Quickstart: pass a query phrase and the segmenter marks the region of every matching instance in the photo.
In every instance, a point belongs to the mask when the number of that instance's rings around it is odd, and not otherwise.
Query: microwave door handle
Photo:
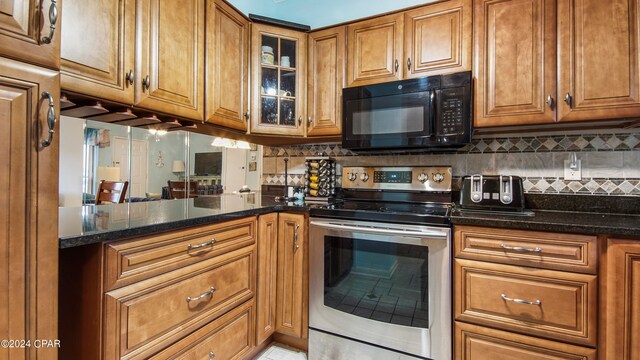
[[[436,135],[436,90],[431,90],[430,94],[429,105],[429,134],[433,136],[434,135]]]

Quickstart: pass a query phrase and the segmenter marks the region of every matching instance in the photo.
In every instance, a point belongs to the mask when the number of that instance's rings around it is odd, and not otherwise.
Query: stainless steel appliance
[[[472,134],[472,79],[471,72],[462,72],[454,74],[442,75],[343,89],[342,147],[354,150],[378,150],[383,149],[406,150],[428,149],[432,150],[459,147],[470,142]]]
[[[317,205],[312,209],[310,227],[309,360],[370,359],[430,359],[445,360],[451,358],[451,263],[450,226],[448,220],[451,202],[451,167],[344,167],[342,173],[344,202],[330,205]]]

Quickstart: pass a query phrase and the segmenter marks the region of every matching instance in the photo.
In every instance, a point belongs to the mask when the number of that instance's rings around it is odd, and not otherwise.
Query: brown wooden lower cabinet
[[[154,360],[183,359],[240,359],[254,348],[254,330],[255,302],[251,300],[243,304],[184,338],[173,345],[150,358]]]
[[[258,225],[258,238],[257,242],[258,260],[257,286],[256,301],[257,307],[256,328],[257,344],[261,344],[271,336],[275,331],[276,309],[276,286],[277,264],[278,216],[277,212],[259,216]]]
[[[587,348],[513,333],[460,322],[455,322],[455,338],[454,351],[456,360],[565,360],[596,360],[596,349]]]
[[[307,338],[308,328],[308,290],[307,281],[308,277],[307,260],[307,232],[305,214],[280,213],[278,224],[277,294],[276,325],[276,332],[298,338]]]
[[[640,240],[630,240],[610,238],[603,239],[605,251],[601,263],[602,278],[601,285],[600,329],[601,333],[599,347],[600,359],[613,360],[636,360],[640,359],[640,300]]]

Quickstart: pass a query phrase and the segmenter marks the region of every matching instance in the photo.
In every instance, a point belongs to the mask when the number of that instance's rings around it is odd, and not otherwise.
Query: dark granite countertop
[[[60,249],[107,241],[116,240],[186,227],[208,224],[276,211],[307,211],[308,207],[303,204],[289,203],[278,203],[273,196],[264,196],[259,193],[249,194],[226,194],[215,196],[186,199],[129,203],[108,205],[59,208],[59,245]]]
[[[529,230],[551,231],[573,233],[622,236],[640,238],[640,197],[560,195],[526,195],[526,208],[533,210],[533,216],[474,212],[461,210],[457,208],[452,211],[451,222],[455,225],[471,225]]]

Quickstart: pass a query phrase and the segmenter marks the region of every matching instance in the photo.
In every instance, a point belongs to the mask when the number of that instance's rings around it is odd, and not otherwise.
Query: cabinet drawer
[[[455,246],[454,244],[455,257],[462,258],[535,267],[593,274],[597,273],[597,238],[593,236],[545,232],[524,231],[467,226],[455,226],[454,231]]]
[[[105,294],[105,359],[119,359],[125,356],[129,359],[145,358],[149,354],[165,347],[229,310],[252,297],[255,292],[255,246],[250,246],[193,265],[173,272],[109,292]]]
[[[456,296],[455,307],[455,319],[527,334],[584,345],[595,346],[596,338],[597,283],[596,276],[526,268],[456,259],[454,270],[454,284]],[[533,302],[535,304],[525,304],[518,300]]]
[[[219,255],[255,243],[256,231],[256,216],[182,231],[177,231],[128,241],[114,242],[106,245],[106,266],[105,289],[109,290],[127,285]]]
[[[193,359],[237,359],[250,352],[254,345],[253,317],[255,312],[254,301],[251,300],[213,321],[166,349],[152,357],[153,360]]]
[[[455,345],[454,352],[456,360],[485,360],[508,359],[537,360],[596,360],[596,350],[588,348],[556,342],[473,325],[455,322]]]

